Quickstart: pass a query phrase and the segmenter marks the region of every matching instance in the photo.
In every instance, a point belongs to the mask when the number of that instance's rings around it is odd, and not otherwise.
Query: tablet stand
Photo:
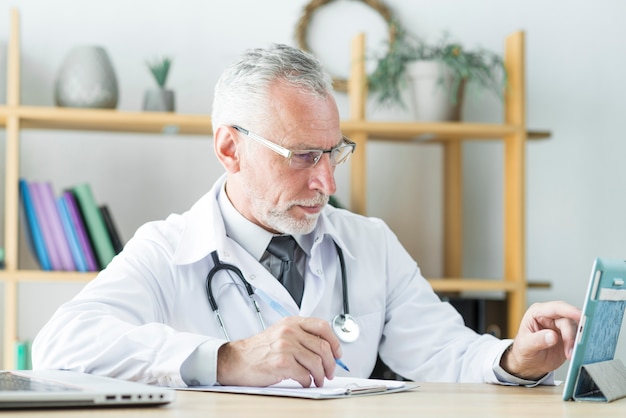
[[[621,398],[626,397],[626,368],[622,362],[618,359],[588,364],[582,366],[577,380],[573,397],[577,401],[591,401],[610,402]]]

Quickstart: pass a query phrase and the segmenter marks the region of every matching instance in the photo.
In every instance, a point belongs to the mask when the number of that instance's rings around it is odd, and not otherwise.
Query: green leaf
[[[166,83],[167,77],[168,76],[172,61],[172,59],[167,57],[160,58],[156,58],[151,61],[146,61],[146,64],[153,75],[159,87],[164,88]]]

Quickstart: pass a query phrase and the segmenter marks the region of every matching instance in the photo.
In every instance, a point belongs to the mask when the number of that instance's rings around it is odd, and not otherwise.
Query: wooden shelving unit
[[[367,142],[371,140],[428,142],[439,141],[445,150],[445,279],[430,279],[436,291],[451,292],[468,290],[505,291],[508,297],[509,330],[515,331],[526,308],[526,299],[524,217],[524,173],[525,143],[528,137],[547,137],[547,132],[528,133],[525,126],[524,67],[524,33],[516,33],[509,37],[506,44],[506,61],[511,87],[505,101],[506,111],[505,122],[501,124],[371,122],[366,120],[365,109],[367,87],[364,65],[364,36],[355,38],[352,55],[353,68],[349,83],[351,110],[350,119],[342,122],[342,130],[360,145],[351,162],[351,207],[355,212],[366,213],[366,160]],[[0,107],[0,127],[6,130],[6,153],[4,214],[5,230],[4,240],[6,268],[0,271],[0,282],[4,282],[4,355],[3,368],[12,368],[15,363],[13,345],[17,338],[17,303],[18,283],[27,281],[50,282],[86,282],[95,277],[95,273],[55,272],[19,269],[18,256],[20,131],[24,129],[100,131],[138,133],[161,133],[191,135],[211,135],[211,121],[208,115],[186,115],[171,113],[138,112],[22,106],[20,102],[20,59],[19,14],[14,8],[11,13],[11,26],[8,52],[7,105]],[[462,210],[461,143],[466,140],[503,140],[505,145],[505,170],[504,271],[502,280],[487,280],[462,278]]]
[[[0,107],[0,127],[6,130],[6,167],[4,175],[5,188],[4,209],[4,221],[5,229],[3,245],[5,249],[5,269],[0,271],[0,280],[4,285],[4,328],[3,343],[4,351],[3,368],[12,368],[15,363],[14,354],[14,344],[18,337],[17,326],[17,306],[18,284],[22,282],[86,282],[95,277],[95,273],[29,270],[22,270],[18,264],[19,232],[19,192],[18,183],[20,171],[20,132],[24,129],[59,130],[71,130],[140,133],[159,133],[185,135],[212,135],[211,119],[209,115],[186,115],[174,113],[144,112],[124,112],[113,110],[85,109],[24,106],[20,105],[20,32],[18,11],[14,8],[11,12],[10,27],[10,37],[8,45],[7,105]]]
[[[353,41],[351,58],[352,68],[348,84],[348,91],[350,102],[350,119],[342,123],[343,132],[358,144],[357,151],[353,157],[351,169],[351,210],[366,215],[367,189],[366,153],[368,141],[377,140],[390,142],[401,141],[411,141],[415,143],[440,143],[444,150],[443,164],[444,168],[444,279],[429,279],[434,289],[439,292],[484,291],[506,291],[508,305],[508,327],[511,337],[515,334],[526,308],[526,293],[528,285],[526,278],[525,259],[525,149],[527,139],[547,138],[550,134],[546,131],[528,132],[526,126],[525,75],[525,37],[523,32],[517,32],[506,38],[504,58],[509,80],[509,87],[504,101],[505,115],[503,124],[484,124],[455,122],[433,123],[391,122],[369,122],[366,117],[367,81],[364,62],[365,52],[365,35],[358,35]],[[504,143],[504,269],[502,280],[472,279],[462,277],[463,237],[463,212],[462,143],[469,140],[498,140]]]

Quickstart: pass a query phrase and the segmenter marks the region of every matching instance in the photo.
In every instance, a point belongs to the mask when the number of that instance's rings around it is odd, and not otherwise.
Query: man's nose
[[[309,185],[313,189],[318,190],[328,196],[335,194],[336,190],[336,184],[334,176],[335,166],[330,161],[330,155],[324,154],[315,166],[311,168],[312,173]]]

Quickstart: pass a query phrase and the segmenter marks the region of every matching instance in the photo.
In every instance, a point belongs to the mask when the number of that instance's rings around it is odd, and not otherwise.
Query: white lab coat
[[[416,264],[384,222],[327,206],[320,217],[317,227],[310,235],[311,251],[305,274],[305,289],[300,310],[282,285],[254,258],[226,235],[216,197],[224,181],[224,176],[188,212],[170,215],[166,220],[144,224],[117,257],[74,298],[60,307],[33,342],[33,364],[35,368],[70,369],[166,386],[185,386],[180,371],[184,361],[201,344],[209,343],[211,355],[206,361],[215,369],[218,347],[225,341],[207,299],[206,276],[213,264],[209,253],[217,249],[221,262],[237,265],[254,288],[259,287],[293,314],[330,320],[342,310],[341,274],[333,239],[343,250],[346,262],[350,312],[360,324],[361,336],[355,343],[343,343],[343,359],[354,376],[367,377],[372,372],[378,352],[388,366],[404,377],[418,381],[498,382],[492,367],[510,341],[501,341],[488,335],[479,336],[464,326],[461,316],[448,303],[442,303],[422,276]],[[215,276],[212,288],[231,340],[241,339],[259,332],[261,327],[240,282],[222,271]],[[281,316],[257,297],[266,326],[280,320]],[[336,376],[347,373],[337,367]]]

